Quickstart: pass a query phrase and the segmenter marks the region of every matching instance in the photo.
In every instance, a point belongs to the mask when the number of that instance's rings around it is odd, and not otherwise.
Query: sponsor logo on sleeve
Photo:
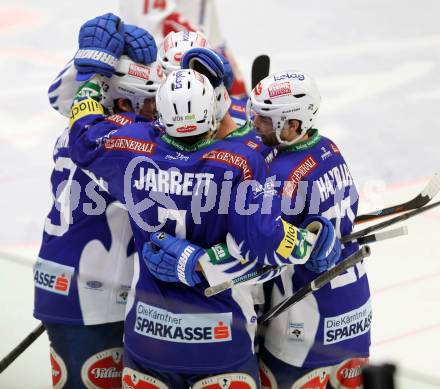
[[[254,150],[257,150],[259,148],[259,144],[256,143],[251,140],[248,140],[245,144],[249,147]]]
[[[281,219],[283,225],[284,231],[284,237],[276,251],[277,254],[281,255],[285,259],[289,258],[298,240],[298,231],[292,224],[288,223]]]
[[[94,114],[98,114],[103,115],[104,113],[103,107],[101,104],[90,98],[88,98],[75,104],[71,109],[70,113],[69,128],[71,128],[74,123],[78,120],[88,115]]]
[[[155,153],[156,144],[152,142],[138,140],[133,138],[125,137],[112,137],[105,140],[103,145],[105,150],[109,151],[118,150],[124,150],[134,152],[136,153],[149,155]]]
[[[173,313],[138,301],[136,309],[136,320],[134,330],[138,334],[164,341],[180,343],[212,343],[230,341],[232,340],[231,329],[232,313],[180,314]]]
[[[97,353],[93,355],[85,361],[81,369],[81,378],[84,384],[88,388],[98,389],[101,388],[117,388],[121,387],[122,373],[123,368],[122,363],[123,350],[119,347],[105,350]]]
[[[71,283],[75,268],[73,267],[63,265],[50,261],[39,258],[35,264],[33,269],[34,275],[34,283],[35,287],[51,292],[67,296],[69,293]]]
[[[115,114],[106,118],[106,121],[109,121],[119,126],[129,125],[130,124],[134,123],[134,120],[121,114]]]
[[[289,197],[293,197],[298,187],[298,183],[304,178],[308,176],[318,165],[317,163],[311,155],[309,155],[299,163],[295,169],[291,172],[284,186],[282,194]]]
[[[243,156],[226,150],[216,149],[217,150],[212,150],[206,153],[202,157],[202,159],[206,159],[213,160],[230,165],[237,168],[241,170],[243,175],[244,180],[249,180],[253,178],[253,173],[250,167],[247,159]]]
[[[296,381],[295,382],[291,389],[326,389],[330,378],[329,372],[329,368],[318,368],[311,371],[307,373]]]
[[[367,333],[370,329],[372,314],[370,299],[365,304],[358,308],[334,317],[328,317],[324,319],[324,345],[332,344],[357,337]]]

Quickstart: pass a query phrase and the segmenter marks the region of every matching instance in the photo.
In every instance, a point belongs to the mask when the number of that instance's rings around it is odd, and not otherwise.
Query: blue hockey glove
[[[231,66],[227,59],[222,55],[208,48],[194,48],[185,52],[181,61],[181,69],[193,69],[207,76],[214,88],[218,86],[223,82],[227,90],[229,90],[233,82],[233,74]]]
[[[166,282],[181,282],[189,286],[193,286],[201,281],[196,271],[196,266],[201,256],[205,254],[205,250],[183,239],[178,238],[163,232],[158,232],[150,235],[150,242],[144,244],[142,255],[143,259],[151,273],[157,278]]]
[[[334,265],[337,259],[339,259],[341,252],[341,247],[340,242],[336,235],[333,225],[328,219],[320,216],[311,216],[304,220],[300,227],[305,228],[311,232],[317,234],[317,239],[312,250],[309,260],[305,263],[305,267],[309,270],[318,273],[324,272]]]
[[[109,77],[113,74],[117,65],[119,59],[124,49],[124,27],[120,18],[110,13],[108,13],[90,20],[81,26],[78,39],[79,43],[79,49],[75,55],[74,60],[75,67],[78,71],[77,80],[82,81],[88,80],[95,74],[100,74]]]
[[[134,25],[125,24],[124,29],[125,45],[124,50],[124,54],[128,55],[133,61],[147,65],[155,61],[157,56],[157,48],[156,43],[153,37],[150,33],[143,29]]]

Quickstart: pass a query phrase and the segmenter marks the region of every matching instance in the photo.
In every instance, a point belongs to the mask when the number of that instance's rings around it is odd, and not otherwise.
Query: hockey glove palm
[[[181,282],[189,286],[193,286],[201,281],[195,270],[200,257],[205,253],[205,250],[183,239],[177,238],[163,232],[158,232],[150,235],[150,242],[144,244],[143,251],[143,259],[151,273],[157,278],[166,282]]]
[[[214,88],[223,83],[228,91],[233,84],[233,74],[231,66],[226,58],[222,55],[208,48],[194,48],[187,51],[182,58],[181,65],[181,69],[193,69],[207,76]]]
[[[313,247],[309,260],[305,263],[305,267],[309,270],[318,273],[324,272],[334,265],[334,264],[340,256],[341,252],[341,246],[339,240],[336,235],[333,225],[328,219],[320,216],[312,216],[305,219],[300,227],[305,228],[311,232],[317,234],[317,238]]]
[[[83,81],[88,80],[92,75],[97,73],[109,77],[113,74],[117,65],[119,59],[124,49],[124,27],[120,18],[111,13],[108,13],[90,20],[81,26],[79,34],[79,49],[75,55],[74,60],[75,67],[78,71],[77,81]]]
[[[133,61],[147,65],[155,61],[157,56],[157,48],[156,43],[152,35],[145,30],[141,28],[134,25],[127,25],[127,23],[124,27],[124,33],[125,41],[124,54],[128,55]]]

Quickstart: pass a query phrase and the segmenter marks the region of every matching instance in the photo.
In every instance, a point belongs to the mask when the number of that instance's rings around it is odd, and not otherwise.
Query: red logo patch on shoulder
[[[62,358],[57,354],[53,348],[50,348],[50,357],[52,372],[52,377],[53,389],[61,389],[65,384],[67,380],[68,376],[67,370],[64,362]]]
[[[104,149],[109,151],[118,150],[124,150],[131,151],[136,153],[145,154],[153,154],[156,148],[156,144],[152,142],[142,141],[137,139],[126,137],[119,137],[115,136],[105,140],[104,145]]]
[[[244,180],[252,179],[253,175],[252,169],[249,165],[248,160],[244,156],[225,150],[218,149],[216,150],[212,150],[206,153],[202,157],[202,159],[214,160],[219,162],[224,163],[237,168],[241,170],[243,175]]]
[[[310,154],[303,160],[300,163],[290,174],[284,186],[282,194],[286,196],[292,197],[296,192],[299,183],[302,179],[310,174],[318,165],[314,159]]]
[[[107,389],[116,388],[120,388],[122,385],[122,371],[123,367],[122,364],[123,348],[116,348],[108,349],[95,354],[85,361],[81,370],[81,378],[84,384],[87,388],[98,389],[109,388]]]
[[[134,120],[131,119],[121,114],[115,114],[106,118],[106,120],[118,125],[118,126],[122,126],[134,123]]]
[[[330,143],[331,149],[332,149],[334,153],[340,153],[340,151],[339,149],[334,143]]]
[[[247,146],[254,150],[257,150],[260,146],[260,145],[250,140],[249,139],[246,143]]]
[[[246,108],[243,106],[236,104],[231,104],[230,109],[235,111],[238,112],[244,113],[246,112]]]

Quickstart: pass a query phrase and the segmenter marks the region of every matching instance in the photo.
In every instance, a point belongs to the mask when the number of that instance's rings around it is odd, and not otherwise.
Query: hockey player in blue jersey
[[[353,179],[345,161],[335,143],[322,135],[313,127],[321,100],[318,88],[311,77],[300,71],[286,71],[269,76],[260,82],[251,93],[249,107],[255,114],[254,125],[266,145],[276,147],[279,153],[269,166],[269,175],[274,174],[279,182],[282,195],[291,199],[292,212],[283,212],[283,218],[294,224],[300,224],[311,215],[320,215],[332,220],[338,237],[351,233],[358,206],[358,195]],[[261,352],[261,369],[263,385],[270,388],[299,388],[303,387],[338,388],[356,388],[362,386],[361,368],[367,361],[369,354],[371,313],[370,296],[367,276],[362,262],[293,307],[286,313],[270,321],[265,332],[264,346]],[[267,288],[269,304],[273,306],[315,278],[317,273],[326,269],[310,262],[302,266],[289,269],[273,282],[272,288]],[[345,243],[338,262],[353,253],[359,246],[355,243]]]
[[[107,182],[110,193],[125,203],[129,211],[137,249],[141,253],[144,242],[149,240],[150,233],[160,229],[190,238],[200,245],[207,246],[223,241],[228,233],[251,257],[263,263],[304,263],[316,245],[314,235],[286,223],[278,217],[280,204],[274,200],[273,213],[246,214],[250,205],[260,206],[265,197],[261,186],[255,183],[265,180],[265,163],[261,156],[239,143],[218,142],[210,138],[211,131],[215,129],[213,89],[206,77],[191,70],[172,72],[157,94],[157,106],[166,135],[150,123],[136,123],[117,128],[106,121],[102,108],[96,101],[89,99],[80,101],[72,107],[69,152],[77,165],[90,171]],[[253,350],[253,338],[256,325],[252,297],[248,290],[208,300],[202,292],[208,283],[195,271],[195,251],[188,249],[175,268],[167,268],[166,262],[157,267],[155,273],[142,262],[135,264],[135,297],[129,301],[125,327],[124,349],[125,355],[124,384],[135,387],[141,382],[155,382],[156,386],[173,388],[204,387],[209,382],[217,382],[226,372],[229,380],[247,383],[249,387],[256,387],[257,376]],[[332,240],[325,247],[331,248]],[[237,202],[228,200],[237,197]]]
[[[280,192],[291,205],[291,209],[283,210],[283,218],[295,224],[300,224],[310,215],[323,215],[332,221],[339,237],[350,233],[357,210],[358,195],[349,170],[337,146],[330,140],[322,136],[313,127],[320,104],[319,91],[311,78],[302,72],[288,71],[273,75],[261,81],[252,92],[249,107],[255,116],[254,124],[264,143],[268,146],[276,147],[278,154],[269,165],[269,176],[274,175]],[[261,352],[261,375],[263,387],[276,388],[301,388],[306,387],[349,388],[361,386],[360,367],[367,362],[369,353],[371,312],[368,281],[362,264],[349,270],[284,314],[272,320],[267,326],[265,340]],[[307,262],[305,266],[290,267],[274,281],[265,285],[269,307],[276,304],[313,279],[337,260],[342,260],[357,249],[357,244],[351,243],[344,245],[340,257],[332,256],[321,262]],[[180,255],[178,248],[185,248],[187,243],[181,241],[167,247],[160,241],[155,242],[161,249],[158,253],[147,247],[143,256],[150,258],[165,256],[170,260]],[[238,134],[232,140],[243,141]]]
[[[122,349],[123,323],[127,298],[133,274],[134,243],[126,209],[106,192],[104,181],[95,181],[72,162],[68,149],[69,133],[67,128],[56,142],[53,155],[55,166],[51,176],[52,192],[54,202],[45,222],[39,257],[34,267],[35,300],[34,305],[34,316],[42,321],[50,338],[53,387],[60,388],[122,388]],[[102,88],[107,89],[102,104],[113,114],[106,119],[116,126],[140,120],[144,121],[153,119],[155,115],[155,94],[163,76],[160,66],[155,61],[147,65],[135,62],[126,56],[122,56],[116,66],[116,72],[111,81],[103,79]],[[72,98],[72,86],[84,83],[74,81],[78,73],[71,62],[49,88],[50,102],[62,110],[64,103],[60,100]],[[96,95],[96,85],[89,83],[82,92],[89,96]],[[104,15],[100,20],[116,24],[119,20]],[[133,44],[129,37],[125,37],[125,44]],[[136,34],[147,34],[142,30],[136,30]],[[146,47],[145,51],[155,47]]]

